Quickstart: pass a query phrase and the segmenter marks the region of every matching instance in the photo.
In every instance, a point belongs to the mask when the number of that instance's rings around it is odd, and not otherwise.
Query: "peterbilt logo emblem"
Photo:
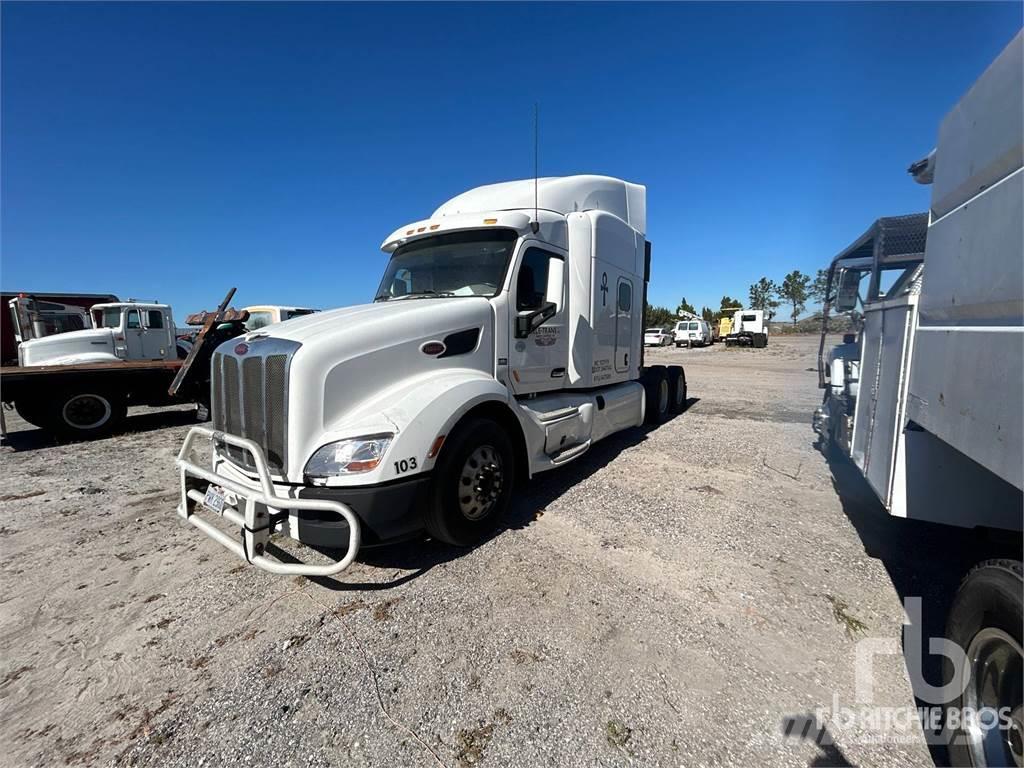
[[[234,352],[238,355],[242,355],[246,354],[249,350],[249,345],[243,342],[238,344],[234,348]]]

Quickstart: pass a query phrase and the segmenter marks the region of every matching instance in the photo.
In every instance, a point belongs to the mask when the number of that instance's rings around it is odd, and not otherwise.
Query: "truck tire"
[[[969,680],[964,691],[945,706],[961,715],[968,707],[973,710],[1009,708],[1011,725],[1003,729],[1004,721],[991,728],[959,728],[953,733],[948,747],[951,766],[1020,765],[1024,754],[1024,724],[1022,710],[1022,689],[1024,685],[1024,665],[1022,661],[1022,623],[1024,619],[1024,575],[1021,562],[1001,559],[984,561],[970,571],[957,592],[947,620],[946,637],[965,651]],[[952,680],[953,666],[948,658],[944,661],[946,681]]]
[[[14,405],[16,411],[21,418],[32,425],[42,429],[48,429],[47,412],[45,405],[33,400],[20,399],[15,401]]]
[[[78,439],[90,439],[108,434],[118,427],[126,417],[127,407],[124,399],[100,390],[94,391],[68,391],[57,393],[51,402],[51,409],[46,418],[47,428],[65,438]]]
[[[655,426],[664,422],[668,415],[670,402],[670,389],[667,371],[665,366],[657,365],[646,369],[644,373],[643,384],[645,391],[645,422],[649,425]]]
[[[676,414],[681,413],[685,408],[687,397],[687,388],[684,369],[680,366],[668,366],[667,373],[669,388],[669,409],[671,413]]]
[[[423,524],[432,538],[457,546],[467,547],[477,542],[497,528],[509,508],[516,472],[513,445],[505,430],[489,418],[477,418],[459,426],[447,439],[435,468]]]

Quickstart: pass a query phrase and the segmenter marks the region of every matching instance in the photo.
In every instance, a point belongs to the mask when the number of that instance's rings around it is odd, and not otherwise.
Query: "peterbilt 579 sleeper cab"
[[[306,316],[253,332],[219,346],[212,361],[212,427],[193,427],[179,453],[181,497],[178,514],[249,562],[279,574],[330,575],[347,567],[362,544],[380,543],[424,532],[451,544],[467,545],[496,528],[509,504],[515,480],[571,462],[604,436],[645,423],[655,424],[684,408],[687,387],[681,366],[642,366],[643,309],[650,262],[644,187],[604,176],[575,176],[493,184],[468,191],[443,204],[430,218],[397,229],[381,246],[391,256],[374,302]],[[311,546],[345,549],[344,557],[326,564],[286,563],[265,554],[271,533],[282,533]],[[200,464],[192,454],[198,440],[212,442],[212,464]],[[213,512],[242,530],[233,536],[208,519]]]

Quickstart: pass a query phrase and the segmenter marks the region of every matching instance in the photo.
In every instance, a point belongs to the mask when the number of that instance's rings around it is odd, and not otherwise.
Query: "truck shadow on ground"
[[[928,638],[943,636],[947,614],[958,586],[973,565],[987,558],[1019,556],[1020,537],[1006,536],[996,539],[985,532],[890,516],[856,466],[839,452],[823,451],[828,462],[835,491],[839,497],[845,514],[857,531],[867,555],[882,562],[897,594],[905,605],[908,598],[921,598],[920,626],[911,627],[923,638],[923,648],[929,648]],[[942,657],[925,652],[920,662],[903,647],[904,661],[911,680],[918,679],[918,666],[922,680],[931,685],[941,685],[943,681]],[[947,752],[939,734],[924,732],[932,758],[938,767],[949,765]],[[918,697],[916,690],[914,706],[928,708],[936,705]]]
[[[646,425],[617,433],[597,443],[584,455],[563,467],[539,475],[517,488],[502,527],[473,547],[460,548],[429,539],[424,536],[388,545],[364,549],[359,553],[358,562],[383,569],[401,569],[411,571],[395,579],[384,582],[343,582],[330,577],[310,577],[310,581],[332,591],[375,591],[395,588],[422,576],[437,565],[455,560],[488,543],[509,530],[524,529],[540,517],[549,505],[571,488],[602,469],[623,451],[645,441],[649,433],[659,428]],[[299,561],[276,546],[268,552],[286,563]],[[680,418],[699,402],[700,398],[688,398],[683,411],[674,418]],[[339,558],[344,554],[336,550],[315,548],[333,558]]]
[[[152,411],[129,415],[121,426],[109,437],[115,437],[132,433],[143,433],[162,429],[199,424],[194,409],[179,410]],[[59,437],[43,429],[32,427],[7,433],[3,440],[3,445],[12,449],[16,452],[30,451],[85,441],[81,439]]]

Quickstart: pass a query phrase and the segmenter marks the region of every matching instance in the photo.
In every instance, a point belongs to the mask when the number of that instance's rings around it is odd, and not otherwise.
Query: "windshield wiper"
[[[425,289],[411,292],[398,296],[389,297],[393,300],[425,298],[448,297],[455,296],[456,294],[446,291],[435,291],[431,289]]]
[[[449,291],[435,291],[431,289],[424,289],[407,293],[396,296],[391,296],[386,294],[382,294],[375,297],[374,302],[380,301],[397,300],[412,298],[421,298],[452,297],[457,295]]]

